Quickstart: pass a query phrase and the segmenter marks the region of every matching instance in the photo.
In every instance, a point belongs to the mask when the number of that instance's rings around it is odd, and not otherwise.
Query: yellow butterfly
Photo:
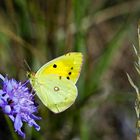
[[[83,58],[82,54],[78,52],[72,52],[65,55],[59,57],[49,62],[44,65],[38,70],[36,74],[34,74],[30,73],[29,76],[30,82],[36,93],[45,106],[47,106],[51,111],[55,113],[59,113],[65,110],[71,106],[74,102],[76,98],[78,93],[76,85],[75,85],[79,77],[81,69]]]

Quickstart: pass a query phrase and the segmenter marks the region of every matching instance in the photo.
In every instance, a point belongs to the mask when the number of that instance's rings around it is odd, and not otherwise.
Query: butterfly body
[[[74,102],[76,98],[78,93],[76,85],[75,85],[79,77],[80,71],[81,71],[82,59],[82,54],[80,53],[73,52],[59,57],[47,63],[39,69],[35,75],[31,74],[30,80],[31,84],[35,90],[37,92],[36,93],[45,106],[46,106],[52,111],[55,113],[59,113],[65,110],[71,106]]]

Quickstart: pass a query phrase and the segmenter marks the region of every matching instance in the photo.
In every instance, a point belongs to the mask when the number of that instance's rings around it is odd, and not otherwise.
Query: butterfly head
[[[31,72],[27,72],[27,74],[26,74],[29,79],[34,77],[35,75],[35,73]]]
[[[27,76],[32,84],[33,82],[34,84],[35,78],[35,73],[31,72],[27,72]]]

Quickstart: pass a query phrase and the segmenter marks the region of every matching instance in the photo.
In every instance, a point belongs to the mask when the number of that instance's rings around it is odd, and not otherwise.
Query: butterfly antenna
[[[25,59],[24,58],[24,62],[29,72],[31,72],[31,69],[29,65]]]

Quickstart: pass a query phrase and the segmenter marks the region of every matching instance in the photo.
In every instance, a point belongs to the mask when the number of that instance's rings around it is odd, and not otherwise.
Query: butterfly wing
[[[69,80],[70,80],[74,83],[76,83],[79,77],[79,76],[81,69],[82,62],[83,58],[82,54],[78,52],[72,52],[70,53],[69,53],[65,55],[59,57],[49,62],[43,66],[37,71],[36,76],[36,77],[40,77],[51,74],[56,74],[60,76],[60,77],[64,77],[68,79]]]
[[[35,84],[33,84],[34,89],[36,90],[36,93],[40,99],[44,104],[46,106],[52,111],[55,113],[59,113],[65,110],[71,106],[74,102],[77,96],[77,89],[75,85],[72,81],[65,79],[67,78],[61,77],[61,79],[58,75],[50,74],[49,75],[43,76],[38,79],[36,79]]]

